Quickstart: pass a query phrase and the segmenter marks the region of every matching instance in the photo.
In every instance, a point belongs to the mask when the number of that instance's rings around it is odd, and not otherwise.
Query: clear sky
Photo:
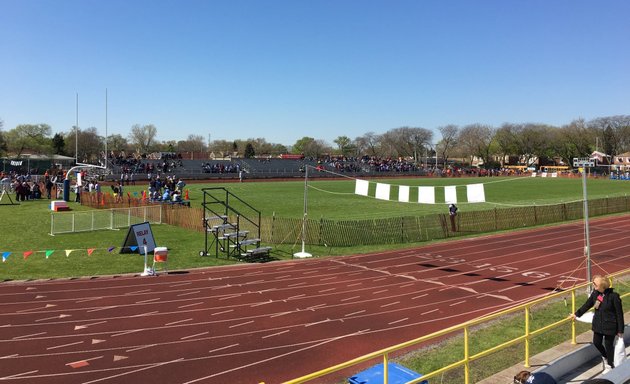
[[[552,0],[247,0],[200,1],[121,0],[0,0],[0,115],[6,132],[20,124],[48,123],[54,132],[68,132],[76,122],[76,94],[79,98],[79,127],[95,127],[105,136],[105,89],[108,94],[107,133],[127,136],[133,124],[155,124],[159,140],[181,140],[192,134],[228,140],[264,137],[269,142],[291,145],[306,135],[331,143],[342,134],[352,139],[371,131],[378,134],[404,125],[432,129],[445,125],[521,123],[531,122],[561,125],[578,118],[591,118],[630,113],[630,1]]]

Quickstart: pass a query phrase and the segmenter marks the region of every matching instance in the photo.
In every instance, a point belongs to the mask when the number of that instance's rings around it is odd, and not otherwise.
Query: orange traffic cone
[[[187,190],[185,190],[185,200],[189,200],[189,191]]]

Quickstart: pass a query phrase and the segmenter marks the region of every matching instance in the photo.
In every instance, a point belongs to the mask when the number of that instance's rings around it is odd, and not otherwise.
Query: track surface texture
[[[572,224],[440,243],[410,249],[362,255],[211,268],[149,277],[129,276],[0,283],[0,382],[37,384],[48,383],[278,383],[411,339],[584,282],[586,277],[583,223]],[[592,273],[611,273],[630,267],[630,243],[623,240],[630,227],[630,215],[590,221]],[[338,376],[327,382],[339,382]]]

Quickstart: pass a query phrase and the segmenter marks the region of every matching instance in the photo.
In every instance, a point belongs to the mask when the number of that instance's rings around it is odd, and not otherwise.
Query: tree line
[[[207,143],[202,135],[191,134],[184,140],[157,141],[157,128],[152,124],[136,124],[131,127],[127,137],[117,134],[110,135],[106,138],[99,135],[95,127],[84,129],[73,127],[66,132],[52,134],[52,128],[47,124],[21,124],[5,132],[3,123],[0,119],[0,157],[19,157],[25,153],[68,155],[84,162],[99,162],[106,149],[115,153],[188,152],[212,152],[219,156],[276,156],[287,153],[300,154],[310,158],[321,158],[326,156],[396,158],[412,159],[417,162],[444,165],[451,159],[460,159],[469,164],[475,159],[479,159],[487,167],[503,166],[509,158],[511,164],[529,164],[534,158],[547,164],[562,162],[569,165],[573,157],[587,157],[596,149],[612,157],[630,151],[630,114],[596,118],[591,120],[578,119],[562,126],[534,123],[505,123],[498,127],[483,124],[447,125],[436,128],[441,137],[436,140],[433,131],[427,128],[406,126],[391,129],[383,133],[368,132],[353,139],[346,136],[337,136],[332,145],[321,139],[305,136],[299,139],[290,147],[280,144],[267,142],[265,138],[255,138],[230,140],[217,140]]]

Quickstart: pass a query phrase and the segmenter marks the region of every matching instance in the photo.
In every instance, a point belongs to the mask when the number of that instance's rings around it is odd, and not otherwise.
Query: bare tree
[[[102,152],[104,149],[104,143],[103,138],[99,136],[95,127],[91,127],[84,130],[80,129],[73,129],[66,133],[64,137],[65,148],[64,152],[71,156],[75,156],[78,148],[78,154],[76,157],[79,162],[89,163],[93,163],[98,161]]]
[[[431,143],[433,132],[425,128],[413,127],[401,127],[387,131],[382,137],[382,144],[389,149],[389,153],[387,155],[391,156],[412,157],[417,163],[419,151],[426,145]]]
[[[471,164],[474,157],[476,157],[482,160],[485,166],[491,163],[491,145],[494,134],[494,130],[491,126],[479,124],[473,124],[462,127],[459,136],[459,144],[463,153],[467,154],[471,159]]]
[[[143,125],[136,124],[132,126],[130,135],[129,137],[132,144],[135,145],[136,149],[143,153],[150,152],[155,144],[155,140],[157,135],[157,129],[153,124]]]
[[[436,148],[436,154],[438,151],[443,160],[445,169],[448,162],[449,154],[452,148],[456,145],[459,132],[459,127],[456,125],[446,125],[438,128],[443,138],[437,143]]]
[[[179,152],[203,152],[206,147],[204,137],[200,135],[190,134],[186,140],[178,141],[176,147]]]
[[[368,132],[362,136],[355,138],[354,143],[356,150],[356,155],[359,156],[363,155],[374,156],[380,156],[381,145],[381,136],[376,134],[373,132]]]

